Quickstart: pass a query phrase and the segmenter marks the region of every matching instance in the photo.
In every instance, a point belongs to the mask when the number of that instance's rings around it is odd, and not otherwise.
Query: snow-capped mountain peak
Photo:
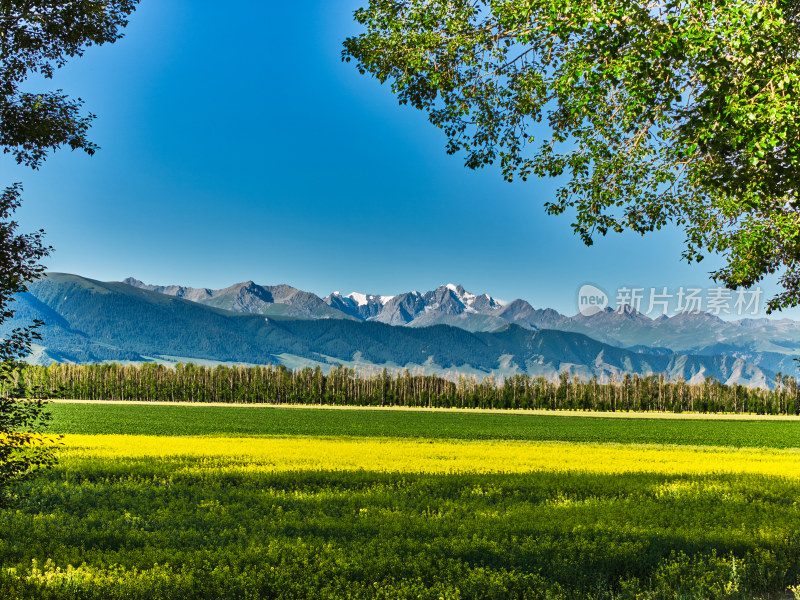
[[[476,295],[468,291],[461,285],[457,285],[450,283],[441,286],[437,289],[447,289],[454,293],[457,298],[465,308],[466,312],[473,312],[482,313],[494,311],[502,307],[505,303],[497,300],[487,294]]]
[[[364,306],[368,304],[368,296],[365,294],[354,292],[352,292],[346,296],[356,302],[360,306]]]
[[[331,307],[362,320],[372,320],[394,325],[411,324],[424,315],[428,315],[423,322],[433,322],[441,316],[446,318],[465,317],[493,316],[505,305],[486,294],[477,295],[468,291],[461,285],[449,283],[440,286],[434,290],[422,293],[416,290],[396,295],[377,295],[353,292],[344,296],[336,291],[323,300]],[[502,321],[496,323],[492,320],[493,326],[500,326]]]
[[[358,306],[365,306],[371,303],[377,302],[382,305],[384,305],[396,296],[375,295],[352,292],[346,296],[357,303]]]

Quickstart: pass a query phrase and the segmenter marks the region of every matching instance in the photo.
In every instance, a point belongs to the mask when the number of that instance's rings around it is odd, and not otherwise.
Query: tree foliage
[[[20,369],[16,359],[29,353],[31,344],[38,336],[35,327],[21,327],[13,330],[0,344],[0,383],[5,389],[4,397],[0,398],[0,506],[4,505],[8,499],[6,484],[24,477],[37,467],[49,465],[52,461],[51,447],[40,434],[48,419],[41,400],[19,400],[27,395],[26,391],[18,386]],[[17,230],[17,224],[12,217],[20,202],[20,186],[16,184],[9,187],[0,194],[0,320],[10,319],[14,313],[13,307],[14,294],[25,290],[25,283],[42,274],[43,268],[39,261],[49,253],[50,249],[42,243],[43,231],[21,235]]]
[[[87,47],[117,41],[121,36],[121,31],[139,0],[0,0],[0,143],[5,154],[11,154],[17,162],[37,169],[50,151],[64,145],[93,154],[98,147],[85,137],[94,115],[81,113],[82,100],[70,98],[60,90],[36,92],[20,89],[21,85],[33,74],[48,80],[70,58],[81,56]]]
[[[86,137],[93,115],[81,113],[82,100],[69,98],[63,91],[30,91],[22,87],[32,75],[47,80],[70,58],[81,56],[87,47],[117,41],[138,0],[0,0],[0,147],[19,164],[38,169],[49,153],[65,145],[93,154],[98,147]],[[52,460],[51,448],[40,433],[47,420],[41,400],[25,401],[16,384],[20,368],[15,361],[29,353],[31,345],[37,338],[35,325],[31,327],[18,328],[0,342],[0,381],[6,391],[0,402],[0,493],[5,494],[8,483],[23,477],[36,467],[49,464]],[[21,185],[16,183],[0,191],[0,322],[13,318],[13,297],[26,290],[26,283],[38,277],[45,270],[40,262],[51,250],[43,241],[43,231],[27,234],[19,234],[12,214],[20,205]]]
[[[179,364],[172,368],[159,364],[124,365],[112,364],[53,364],[49,366],[26,366],[15,379],[15,385],[31,397],[48,398],[60,397],[84,400],[154,401],[204,403],[232,403],[317,404],[361,406],[388,406],[616,411],[714,412],[800,415],[800,387],[793,377],[777,373],[773,389],[749,388],[739,384],[726,385],[709,377],[702,383],[688,383],[681,377],[676,380],[662,374],[641,376],[628,374],[583,380],[562,371],[556,379],[518,374],[502,379],[489,376],[480,379],[463,375],[447,377],[411,372],[365,371],[336,364],[326,375],[319,366],[292,370],[282,365],[205,367],[192,364]]]
[[[731,288],[752,286],[768,274],[778,273],[784,290],[769,302],[770,311],[800,303],[800,221],[798,189],[800,178],[800,37],[797,2],[775,0],[372,0],[354,16],[366,31],[344,41],[343,60],[355,60],[359,71],[389,82],[400,102],[428,112],[430,121],[447,135],[447,153],[463,153],[470,169],[498,163],[505,178],[558,177],[562,185],[546,207],[549,214],[574,213],[573,230],[590,246],[597,235],[630,230],[643,234],[674,223],[686,233],[685,259],[698,262],[708,253],[720,253],[725,263],[711,275]]]

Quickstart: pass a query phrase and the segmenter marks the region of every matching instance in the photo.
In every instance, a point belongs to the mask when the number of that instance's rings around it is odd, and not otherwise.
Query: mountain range
[[[178,362],[282,363],[292,367],[343,364],[367,368],[410,369],[425,373],[509,376],[518,373],[552,377],[563,371],[581,377],[615,378],[625,373],[657,374],[694,381],[710,377],[729,383],[770,387],[777,372],[797,375],[795,358],[800,352],[800,323],[786,319],[748,319],[725,321],[707,313],[687,313],[652,319],[630,308],[569,317],[549,308],[535,308],[522,299],[506,303],[486,294],[474,295],[458,285],[447,284],[428,292],[411,292],[390,296],[335,292],[323,298],[287,285],[263,286],[249,281],[218,290],[180,286],[155,286],[130,278],[122,282],[101,282],[70,274],[51,273],[33,283],[17,299],[15,320],[4,323],[0,333],[37,318],[43,320],[42,341],[29,359],[37,362],[158,361]]]
[[[663,354],[677,353],[710,356],[718,355],[745,360],[769,371],[800,376],[795,357],[800,356],[800,322],[787,319],[745,319],[727,321],[705,312],[685,312],[653,319],[627,306],[620,310],[605,309],[594,314],[567,316],[549,308],[536,308],[521,298],[507,303],[486,294],[478,295],[468,292],[460,285],[447,284],[425,293],[414,291],[391,296],[354,293],[345,295],[335,292],[323,298],[288,286],[259,286],[251,281],[220,290],[198,289],[175,286],[150,286],[130,277],[125,282],[133,286],[196,301],[205,304],[239,312],[320,318],[356,319],[410,327],[425,327],[433,325],[450,325],[474,332],[500,331],[513,324],[530,330],[553,329],[584,334],[599,341],[636,352]],[[285,291],[279,296],[270,291],[278,288]],[[262,298],[273,298],[273,302],[264,302]]]

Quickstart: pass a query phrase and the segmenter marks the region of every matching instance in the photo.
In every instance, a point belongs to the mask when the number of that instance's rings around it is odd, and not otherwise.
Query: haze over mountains
[[[520,373],[552,377],[563,371],[583,377],[615,377],[625,373],[656,374],[696,381],[709,377],[730,383],[770,386],[777,372],[798,374],[793,357],[800,355],[800,323],[789,320],[757,319],[726,321],[705,313],[688,313],[652,319],[631,309],[568,317],[548,308],[537,309],[522,299],[506,303],[485,294],[472,294],[461,286],[449,284],[427,292],[414,291],[393,296],[335,292],[324,298],[286,285],[264,286],[249,281],[218,290],[180,286],[155,286],[130,278],[122,282],[103,283],[74,275],[52,273],[31,285],[29,292],[18,297],[16,320],[4,327],[44,319],[43,340],[31,360],[84,362],[141,360],[282,363],[292,366],[324,366],[339,363],[374,368],[411,368],[422,372],[505,376]]]

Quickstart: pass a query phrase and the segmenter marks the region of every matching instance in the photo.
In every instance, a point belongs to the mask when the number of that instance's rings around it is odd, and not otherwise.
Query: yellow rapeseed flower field
[[[363,470],[381,472],[418,473],[520,473],[541,471],[616,474],[624,473],[703,474],[748,474],[800,479],[800,449],[768,449],[685,446],[547,442],[422,440],[387,438],[265,437],[180,437],[121,435],[65,435],[62,452],[65,457],[86,458],[184,457],[213,459],[216,467],[231,471],[274,472],[318,470],[335,471]],[[185,467],[190,470],[203,468],[193,461]]]

